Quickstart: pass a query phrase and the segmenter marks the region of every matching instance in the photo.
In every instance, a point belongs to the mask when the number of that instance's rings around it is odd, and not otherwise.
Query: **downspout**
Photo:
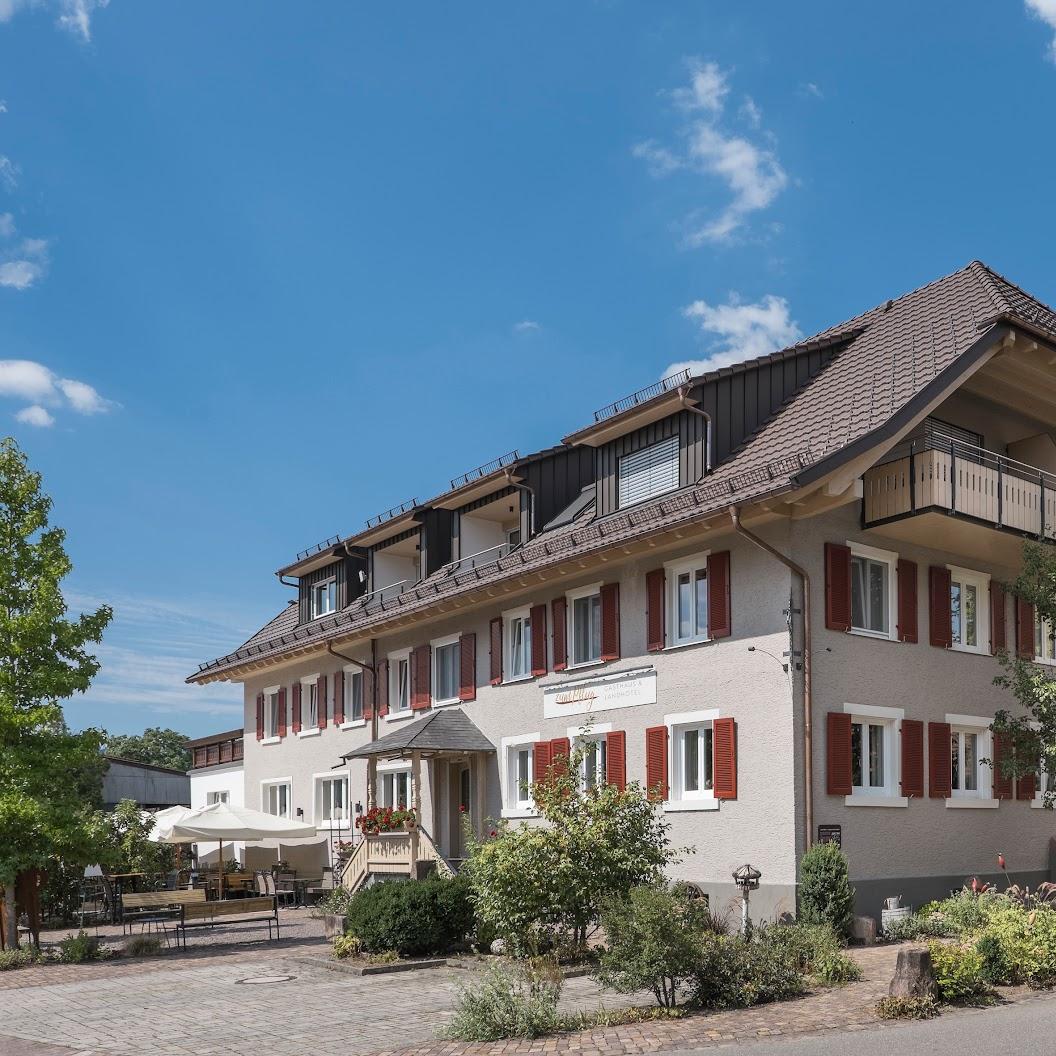
[[[527,485],[514,480],[510,467],[505,467],[504,472],[507,486],[511,487],[519,491],[527,494],[529,501],[529,525],[528,538],[533,537],[535,533],[535,494],[533,489]],[[527,541],[527,539],[523,539],[522,543]]]
[[[736,532],[772,556],[801,579],[803,592],[803,655],[804,701],[803,745],[804,765],[804,804],[805,850],[812,846],[814,826],[813,794],[812,733],[811,616],[810,585],[809,575],[805,569],[744,526],[737,505],[730,508],[731,521]],[[794,664],[794,652],[790,659]]]
[[[705,453],[705,469],[700,479],[712,471],[712,421],[710,415],[698,407],[688,402],[689,387],[680,386],[677,391],[682,409],[696,414],[704,418],[706,423],[705,432],[706,436]]]
[[[328,652],[335,657],[353,663],[361,669],[372,674],[372,693],[371,710],[372,714],[371,729],[371,741],[377,740],[378,729],[377,724],[377,714],[376,639],[371,638],[371,663],[369,664],[335,650],[329,641],[325,643]]]

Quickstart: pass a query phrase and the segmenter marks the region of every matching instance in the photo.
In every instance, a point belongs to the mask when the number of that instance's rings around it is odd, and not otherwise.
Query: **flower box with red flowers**
[[[356,825],[363,834],[376,834],[388,832],[399,832],[408,831],[416,827],[417,821],[414,810],[402,807],[374,807],[356,819]]]

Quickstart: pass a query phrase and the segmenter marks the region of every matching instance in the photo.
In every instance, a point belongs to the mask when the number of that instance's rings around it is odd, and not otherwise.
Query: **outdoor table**
[[[322,884],[322,877],[313,878],[307,877],[297,877],[291,881],[295,895],[294,901],[295,907],[307,907],[307,888]]]
[[[136,880],[144,878],[146,874],[139,872],[108,874],[107,879],[111,882],[113,893],[113,902],[112,923],[122,923],[121,896],[126,889],[134,891],[136,887]]]

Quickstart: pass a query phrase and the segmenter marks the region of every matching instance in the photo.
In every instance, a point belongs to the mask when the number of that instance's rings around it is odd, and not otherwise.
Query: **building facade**
[[[1012,701],[992,684],[1004,648],[1051,664],[1056,657],[1049,633],[1005,589],[1020,565],[1023,540],[1056,538],[1056,314],[977,261],[968,267],[776,354],[699,376],[679,375],[598,411],[591,425],[530,456],[511,453],[452,480],[449,490],[429,501],[410,500],[368,521],[364,530],[316,545],[277,573],[293,594],[285,609],[235,652],[202,665],[189,681],[236,680],[246,691],[245,802],[315,824],[321,842],[303,850],[306,869],[334,862],[358,815],[374,804],[418,807],[425,853],[454,868],[464,853],[464,819],[482,831],[489,817],[534,824],[529,785],[578,743],[586,744],[581,782],[638,782],[651,791],[683,853],[671,875],[696,884],[722,909],[737,893],[730,874],[746,861],[763,872],[752,910],[762,918],[794,911],[798,864],[809,842],[838,838],[848,856],[861,911],[877,915],[883,898],[899,894],[914,904],[991,873],[1000,849],[1023,881],[1049,880],[1052,815],[1042,808],[1042,778],[1009,782],[990,764],[1003,750],[989,729],[995,712]],[[345,880],[363,883],[391,849],[365,846]],[[425,721],[451,709],[470,721],[473,750],[463,750],[466,724]]]
[[[224,801],[234,806],[244,806],[244,772],[243,768],[244,744],[243,730],[239,728],[188,741],[192,758],[189,774],[190,805],[193,810]],[[202,842],[196,845],[198,861],[202,864],[215,865],[220,851],[219,843]],[[223,845],[225,860],[235,859],[245,865],[245,844],[238,842]]]

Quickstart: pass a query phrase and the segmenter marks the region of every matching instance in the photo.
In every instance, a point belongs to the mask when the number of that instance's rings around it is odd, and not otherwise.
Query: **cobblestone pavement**
[[[813,993],[795,1001],[747,1010],[594,1030],[537,1040],[468,1045],[435,1041],[435,1033],[450,1017],[458,983],[468,979],[466,970],[447,968],[365,977],[337,973],[305,961],[306,956],[319,956],[324,944],[317,940],[252,949],[215,947],[192,956],[75,966],[45,966],[0,974],[0,986],[19,976],[23,985],[4,985],[0,1056],[130,1056],[146,1052],[159,1056],[360,1056],[371,1053],[411,1056],[491,1056],[497,1054],[572,1052],[579,1056],[596,1056],[685,1051],[752,1039],[862,1030],[878,1025],[871,1007],[886,992],[897,950],[886,946],[854,952],[866,973],[862,983]],[[587,978],[566,982],[563,1006],[591,1010],[634,1001],[603,993]],[[1024,993],[1008,992],[1007,1001],[1024,1000]]]

